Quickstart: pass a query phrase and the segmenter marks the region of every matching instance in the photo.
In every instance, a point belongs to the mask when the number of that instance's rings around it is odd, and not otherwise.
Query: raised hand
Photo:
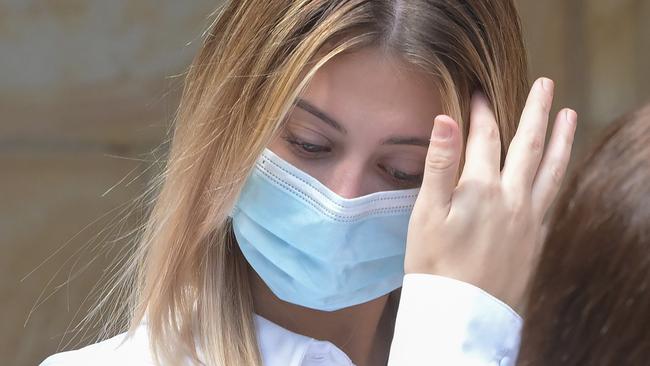
[[[542,245],[542,222],[561,185],[570,156],[577,119],[576,113],[568,108],[558,112],[548,146],[544,149],[546,132],[554,85],[550,79],[540,77],[532,87],[515,136],[509,147],[504,167],[500,170],[500,140],[496,119],[485,97],[479,93],[472,96],[469,133],[465,154],[465,165],[458,181],[458,173],[462,142],[459,126],[451,117],[442,115],[435,119],[427,157],[423,183],[409,223],[405,268],[405,273],[428,273],[457,279],[478,286],[518,310],[522,309],[527,284]]]

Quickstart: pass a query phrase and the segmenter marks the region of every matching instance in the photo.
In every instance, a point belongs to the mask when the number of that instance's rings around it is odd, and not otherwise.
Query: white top
[[[423,274],[406,274],[404,279],[389,362],[390,366],[446,365],[477,366],[511,366],[515,364],[519,345],[519,338],[522,320],[510,307],[475,286],[459,281],[439,276]],[[331,342],[318,340],[294,333],[256,314],[255,323],[260,350],[264,366],[354,366],[348,356]],[[125,333],[95,344],[77,350],[59,353],[47,358],[40,366],[155,366],[149,347],[146,325],[140,325],[131,338],[125,339]]]

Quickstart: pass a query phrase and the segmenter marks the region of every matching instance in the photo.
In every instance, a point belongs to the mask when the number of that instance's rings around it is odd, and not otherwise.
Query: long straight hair
[[[519,365],[646,365],[650,358],[650,104],[639,111],[626,115],[611,126],[577,169],[559,199],[537,270],[534,274],[523,333]]]
[[[219,9],[187,74],[182,97],[175,120],[174,134],[166,168],[157,179],[157,195],[133,261],[126,270],[136,273],[134,283],[123,281],[132,288],[131,330],[146,318],[153,353],[160,364],[261,365],[254,325],[252,300],[248,282],[248,267],[233,241],[228,217],[245,180],[263,149],[281,128],[281,122],[316,71],[335,55],[365,47],[379,47],[426,71],[437,78],[443,99],[443,110],[460,122],[466,136],[470,97],[474,90],[482,90],[491,102],[497,117],[504,152],[513,136],[528,88],[526,60],[517,12],[512,0],[338,0],[240,0],[227,3]]]

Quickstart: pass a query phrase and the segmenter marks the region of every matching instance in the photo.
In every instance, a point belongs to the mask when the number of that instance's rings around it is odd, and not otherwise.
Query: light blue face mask
[[[419,189],[378,192],[351,199],[342,198],[312,177],[282,159],[266,148],[247,181],[231,215],[235,237],[245,258],[276,296],[285,301],[313,309],[332,311],[366,302],[386,294],[401,286],[408,222]]]

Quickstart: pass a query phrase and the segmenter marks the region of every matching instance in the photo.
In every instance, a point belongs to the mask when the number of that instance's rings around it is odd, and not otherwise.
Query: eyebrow
[[[428,148],[430,144],[430,140],[416,137],[409,137],[395,136],[397,137],[392,137],[382,142],[383,145],[407,145],[420,146]]]
[[[326,113],[302,98],[298,98],[295,105],[316,117],[342,133],[346,134],[347,130],[333,118]],[[385,140],[380,144],[385,145],[409,145],[427,147],[428,149],[431,140],[417,137],[399,136],[395,136]]]
[[[298,98],[295,104],[302,109],[313,115],[329,125],[337,130],[342,133],[346,134],[347,130],[333,118],[328,115],[324,112],[308,102],[302,98]]]

